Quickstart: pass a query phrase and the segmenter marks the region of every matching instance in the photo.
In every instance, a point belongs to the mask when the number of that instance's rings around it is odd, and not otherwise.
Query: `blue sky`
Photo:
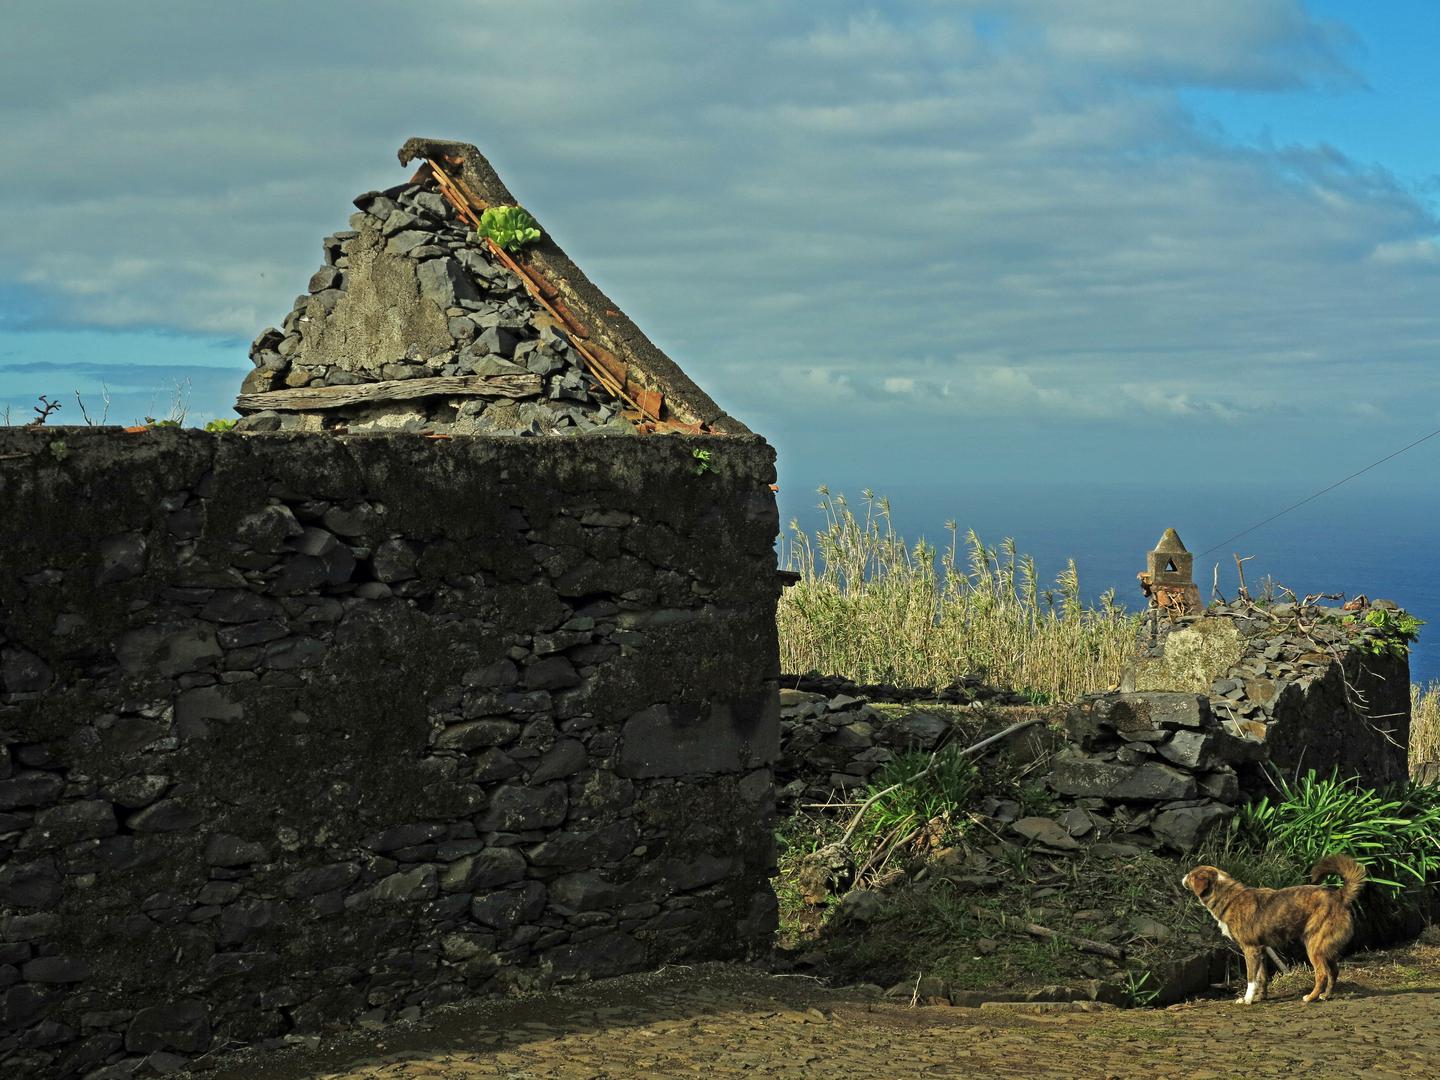
[[[1440,208],[1440,146],[1433,135],[1440,112],[1440,78],[1436,77],[1436,47],[1440,42],[1440,11],[1431,0],[1386,0],[1382,3],[1365,3],[1354,0],[1309,0],[1305,8],[1317,17],[1342,25],[1348,38],[1343,54],[1354,75],[1327,92],[1304,89],[1256,94],[1219,90],[1188,90],[1181,97],[1198,115],[1214,120],[1227,135],[1259,144],[1296,143],[1327,144],[1356,161],[1372,162],[1394,173],[1434,209]]]
[[[404,180],[393,151],[410,134],[474,141],[557,241],[715,398],[779,447],[782,487],[907,485],[939,477],[1084,485],[1152,474],[1173,484],[1221,479],[1303,494],[1440,425],[1440,92],[1432,72],[1440,41],[1433,3],[1273,0],[965,0],[814,4],[755,0],[525,4],[435,0],[423,10],[392,3],[113,4],[7,0],[0,24],[0,183],[9,212],[0,237],[0,406],[22,421],[39,392],[67,403],[56,420],[78,423],[77,390],[93,412],[108,386],[112,421],[185,409],[191,422],[228,414],[251,336],[282,318],[320,260],[319,238],[344,225],[354,193]],[[1365,481],[1400,486],[1440,467],[1440,439]]]

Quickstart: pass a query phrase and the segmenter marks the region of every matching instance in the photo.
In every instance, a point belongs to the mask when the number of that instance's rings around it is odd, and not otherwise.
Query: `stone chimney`
[[[1154,549],[1147,554],[1147,569],[1137,575],[1151,608],[1158,608],[1172,615],[1188,615],[1201,613],[1202,607],[1198,588],[1193,581],[1193,555],[1186,549],[1174,528],[1167,528]]]

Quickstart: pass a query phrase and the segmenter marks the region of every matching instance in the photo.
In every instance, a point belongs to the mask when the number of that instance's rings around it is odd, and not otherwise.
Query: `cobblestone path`
[[[211,1074],[216,1080],[461,1080],[495,1077],[517,1080],[634,1080],[699,1076],[714,1080],[742,1077],[820,1078],[965,1077],[1265,1078],[1416,1077],[1440,1072],[1440,945],[1419,945],[1352,958],[1345,964],[1337,999],[1308,1006],[1298,1000],[1310,984],[1308,969],[1293,972],[1272,986],[1273,1000],[1246,1008],[1227,1000],[1200,1001],[1165,1009],[1076,1011],[1072,1006],[909,1007],[855,993],[828,990],[802,978],[773,977],[742,968],[709,965],[611,981],[525,999],[472,1002],[439,1012],[425,1024],[394,1027],[320,1046],[229,1059]]]

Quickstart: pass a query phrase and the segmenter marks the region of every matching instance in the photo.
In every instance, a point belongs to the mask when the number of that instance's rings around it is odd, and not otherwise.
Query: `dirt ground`
[[[1245,1008],[1229,998],[1189,1002],[1163,1010],[1061,1005],[989,1005],[979,1008],[911,1007],[862,992],[829,990],[804,977],[773,976],[742,967],[706,965],[614,980],[528,998],[471,1002],[441,1010],[425,1021],[265,1054],[243,1054],[216,1062],[212,1080],[463,1080],[494,1076],[512,1080],[626,1080],[686,1077],[886,1078],[912,1076],[1159,1078],[1415,1077],[1440,1071],[1440,936],[1433,928],[1418,943],[1396,950],[1357,955],[1346,961],[1335,1000],[1307,1006],[1298,999],[1310,986],[1309,969],[1297,969],[1272,984],[1272,1000]]]

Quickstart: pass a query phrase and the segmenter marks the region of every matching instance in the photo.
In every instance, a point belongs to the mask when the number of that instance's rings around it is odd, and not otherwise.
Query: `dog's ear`
[[[1215,868],[1208,866],[1200,866],[1191,870],[1184,879],[1186,886],[1198,897],[1203,897],[1214,885],[1218,878],[1218,872]]]

